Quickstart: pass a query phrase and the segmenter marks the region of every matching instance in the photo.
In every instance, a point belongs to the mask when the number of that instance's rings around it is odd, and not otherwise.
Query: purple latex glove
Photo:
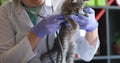
[[[57,14],[59,15],[55,15],[44,18],[42,21],[35,25],[32,29],[33,32],[41,38],[42,38],[47,34],[52,33],[60,29],[61,26],[59,25],[66,20],[64,19],[63,15]]]
[[[80,26],[80,29],[84,29],[88,32],[92,32],[94,30],[98,27],[98,23],[95,18],[95,11],[91,8],[86,8],[82,10],[89,15],[88,16],[88,17],[81,14],[78,14],[78,16],[74,15],[71,15],[71,17],[73,20],[78,22]]]

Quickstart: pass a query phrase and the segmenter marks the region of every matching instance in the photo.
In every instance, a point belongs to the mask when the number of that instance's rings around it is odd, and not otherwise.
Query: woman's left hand
[[[95,11],[91,8],[87,8],[83,9],[84,12],[88,14],[88,16],[84,16],[83,14],[78,14],[78,16],[74,15],[71,15],[71,18],[75,21],[79,23],[80,27],[80,29],[83,29],[87,31],[87,32],[91,32],[97,28],[98,27],[98,23],[95,18]]]

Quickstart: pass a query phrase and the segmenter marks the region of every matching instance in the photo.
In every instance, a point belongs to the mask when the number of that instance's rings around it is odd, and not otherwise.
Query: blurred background
[[[75,63],[120,63],[120,0],[91,0],[87,2],[86,1],[86,6],[91,7],[95,10],[96,14],[96,18],[99,24],[99,33],[100,41],[100,45],[99,49],[96,54],[92,61],[88,62],[85,62],[81,60],[77,59],[76,59]]]
[[[99,32],[100,42],[100,46],[95,56],[92,61],[88,62],[85,62],[79,59],[75,59],[75,63],[120,63],[120,0],[91,0],[87,2],[86,3],[86,7],[90,7],[94,9],[96,14],[95,13],[96,17],[97,22],[98,20],[99,26]],[[0,5],[6,2],[7,1],[9,0],[0,0]]]

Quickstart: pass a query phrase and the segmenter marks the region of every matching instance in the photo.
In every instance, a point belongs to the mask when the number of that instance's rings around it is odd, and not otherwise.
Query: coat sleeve
[[[85,31],[81,30],[83,31],[77,32],[76,39],[76,51],[79,55],[80,53],[80,58],[84,60],[85,61],[91,61],[92,59],[96,53],[98,49],[100,44],[99,39],[99,37],[97,37],[96,41],[95,39],[96,45],[96,47],[94,47],[88,43],[88,42],[84,36],[85,35],[80,36],[80,32],[84,32],[82,33],[85,34]]]
[[[54,13],[54,14],[58,14],[61,13],[61,9],[62,3],[65,1],[63,0],[53,0],[52,5],[53,5]]]
[[[27,37],[23,37],[23,38],[16,46],[15,42],[16,43],[15,33],[14,29],[13,29],[11,24],[8,18],[8,12],[6,11],[9,11],[9,7],[11,6],[6,5],[8,6],[1,6],[0,9],[0,63],[25,63],[31,59],[32,57],[36,55],[32,50],[31,46]]]

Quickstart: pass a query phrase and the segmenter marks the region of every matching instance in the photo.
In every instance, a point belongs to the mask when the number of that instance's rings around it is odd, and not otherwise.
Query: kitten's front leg
[[[66,58],[67,54],[68,46],[69,45],[67,39],[66,41],[66,37],[65,37],[62,43],[63,43],[63,52],[62,50],[63,54],[63,61],[65,61],[67,63],[66,60],[67,56]]]
[[[75,50],[75,42],[74,41],[70,41],[69,44],[69,48],[67,52],[68,54],[67,53],[67,58],[66,59],[67,63],[74,63]]]

